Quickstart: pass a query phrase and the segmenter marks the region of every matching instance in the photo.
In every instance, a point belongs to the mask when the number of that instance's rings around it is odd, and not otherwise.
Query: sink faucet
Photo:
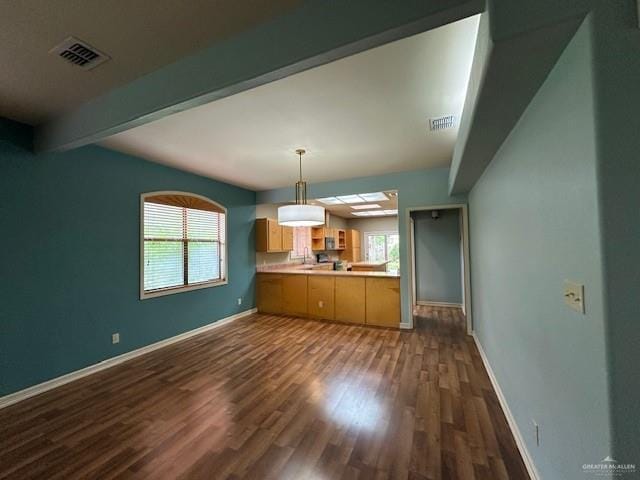
[[[303,252],[303,264],[305,264],[307,263],[308,247],[305,246]]]

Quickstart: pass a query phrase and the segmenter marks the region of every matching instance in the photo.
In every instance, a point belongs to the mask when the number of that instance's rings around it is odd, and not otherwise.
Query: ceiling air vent
[[[90,70],[109,60],[109,56],[93,47],[85,42],[73,37],[69,37],[52,49],[49,53],[57,55],[71,64],[78,66],[86,70]]]
[[[429,119],[429,127],[431,131],[437,131],[447,129],[453,127],[454,123],[454,115],[448,115]]]

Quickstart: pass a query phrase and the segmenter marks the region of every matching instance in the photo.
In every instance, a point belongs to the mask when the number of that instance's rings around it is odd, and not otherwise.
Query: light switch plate
[[[572,309],[576,311],[585,314],[584,303],[584,285],[580,284],[567,280],[565,280],[563,286],[563,292],[565,304],[566,304]]]

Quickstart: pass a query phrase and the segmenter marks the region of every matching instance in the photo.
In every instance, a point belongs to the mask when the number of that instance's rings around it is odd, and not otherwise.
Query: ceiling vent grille
[[[66,61],[72,64],[80,67],[86,70],[90,70],[109,60],[109,56],[88,44],[74,37],[69,37],[52,49],[49,53],[57,55]]]
[[[429,127],[431,131],[437,131],[446,129],[454,127],[454,115],[448,115],[429,119]]]

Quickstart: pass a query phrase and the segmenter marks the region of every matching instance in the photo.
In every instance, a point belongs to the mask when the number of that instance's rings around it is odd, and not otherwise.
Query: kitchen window
[[[141,195],[141,299],[226,284],[226,209],[216,202],[200,195],[181,192],[154,192]]]
[[[291,258],[301,258],[310,257],[312,253],[311,227],[293,227],[293,250],[291,253]]]
[[[388,271],[399,272],[399,236],[398,232],[367,232],[365,235],[366,261],[388,261],[387,267]]]

